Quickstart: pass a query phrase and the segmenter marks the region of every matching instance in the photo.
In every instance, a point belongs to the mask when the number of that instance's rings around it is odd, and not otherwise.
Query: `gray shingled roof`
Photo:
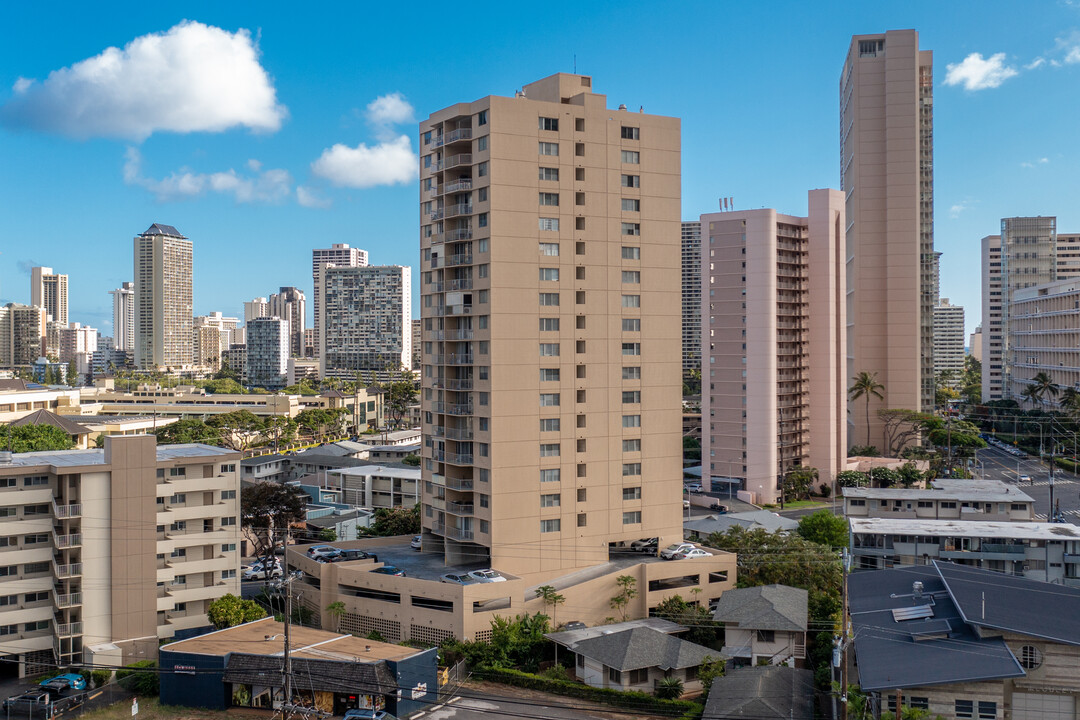
[[[812,671],[779,665],[737,668],[728,671],[725,676],[714,679],[708,697],[703,717],[713,720],[722,720],[742,718],[757,720],[812,720],[814,716],[814,688]]]
[[[76,436],[88,434],[90,431],[80,424],[44,409],[40,409],[9,423],[13,426],[49,425],[59,428],[67,434]]]
[[[162,235],[186,239],[175,227],[166,224],[154,223],[142,234],[145,235]]]
[[[723,533],[736,526],[751,530],[761,528],[771,533],[794,530],[798,526],[798,522],[767,510],[752,511],[708,516],[693,519],[684,523],[684,529],[694,531],[705,535],[715,532]]]
[[[808,594],[806,590],[782,585],[771,585],[727,590],[720,596],[714,615],[715,621],[736,625],[744,629],[787,631],[807,631]]]
[[[720,657],[718,652],[647,627],[637,627],[623,631],[580,641],[573,648],[574,652],[595,660],[609,667],[624,671],[654,667],[666,670],[700,666],[706,656]]]

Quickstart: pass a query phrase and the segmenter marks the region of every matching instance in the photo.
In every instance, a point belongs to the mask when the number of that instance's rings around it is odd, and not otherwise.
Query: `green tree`
[[[905,409],[880,409],[877,414],[884,427],[886,453],[891,456],[896,456],[906,447],[917,440],[927,421],[933,419],[933,415]]]
[[[703,691],[706,698],[716,677],[724,676],[726,661],[721,658],[714,659],[707,655],[698,669],[697,676],[702,685]]]
[[[813,487],[814,482],[819,479],[819,472],[817,468],[806,466],[797,466],[788,471],[784,478],[783,488],[785,497],[789,500],[798,500],[808,497]]]
[[[616,583],[620,591],[609,600],[609,604],[612,609],[620,612],[624,622],[627,619],[628,607],[632,599],[639,595],[636,587],[637,579],[630,575],[624,575],[616,577]]]
[[[404,457],[401,461],[403,464],[415,467],[419,467],[421,463],[421,456],[413,454]]]
[[[333,601],[326,608],[327,613],[335,618],[335,631],[340,633],[341,618],[346,614],[346,607],[344,602],[340,601]]]
[[[664,699],[678,699],[682,697],[684,690],[683,680],[676,676],[666,676],[657,681],[654,693],[657,698]]]
[[[252,600],[246,600],[231,594],[227,594],[210,603],[207,612],[207,616],[211,623],[219,630],[257,620],[266,617],[267,613],[259,604]]]
[[[981,401],[982,387],[981,377],[982,373],[982,363],[969,354],[965,359],[964,370],[962,374],[960,391],[962,399],[969,404],[976,404]]]
[[[220,430],[222,443],[225,447],[241,452],[248,449],[260,435],[264,425],[263,420],[250,411],[246,410],[239,410],[211,417],[207,422],[207,424]]]
[[[552,609],[552,622],[554,623],[557,606],[565,602],[565,596],[557,592],[555,587],[550,585],[543,585],[535,589],[535,596],[543,601],[545,608],[550,605]]]
[[[157,429],[155,433],[159,444],[176,444],[203,443],[217,446],[221,444],[221,432],[219,428],[211,426],[200,419],[194,418],[183,418],[175,422]]]
[[[877,374],[861,370],[853,379],[853,383],[848,390],[849,399],[854,400],[865,397],[866,407],[866,441],[868,446],[871,442],[870,437],[870,414],[869,407],[871,396],[880,399],[884,399],[882,392],[885,388],[881,383],[877,382]]]
[[[209,394],[241,394],[243,391],[243,386],[234,379],[229,377],[217,378],[200,383],[201,387]]]
[[[1052,378],[1045,372],[1039,372],[1032,378],[1030,387],[1034,390],[1032,398],[1042,404],[1045,402],[1047,395],[1051,398],[1056,398],[1061,389],[1054,383]]]
[[[274,558],[277,541],[283,535],[283,531],[303,517],[305,502],[303,494],[295,487],[272,482],[257,482],[241,489],[241,525],[254,539],[254,555],[262,560],[265,565],[269,564]]]
[[[132,663],[117,671],[116,676],[119,685],[125,690],[141,696],[155,697],[159,695],[160,687],[156,660],[144,660]]]
[[[319,540],[322,542],[331,543],[337,541],[338,537],[335,528],[331,527],[323,528],[319,533]]]
[[[837,473],[837,484],[841,487],[866,487],[869,483],[869,478],[865,472],[845,470]]]
[[[830,510],[821,510],[812,514],[807,515],[800,519],[797,531],[800,536],[808,541],[832,548],[847,547],[849,540],[849,528],[847,520],[842,517],[835,515]]]
[[[891,468],[883,467],[879,468],[873,468],[869,475],[872,483],[877,487],[885,488],[894,487],[900,485],[902,480],[902,476],[898,471]]]
[[[392,508],[378,508],[374,514],[374,521],[371,527],[360,529],[368,536],[385,537],[403,535],[415,535],[421,532],[419,509],[419,503],[411,508],[398,507]]]
[[[75,444],[70,436],[61,429],[51,425],[22,425],[18,426],[6,425],[0,427],[0,450],[11,450],[17,453],[44,451],[65,450],[73,448]]]
[[[660,602],[651,614],[689,628],[685,636],[686,640],[701,645],[709,646],[717,640],[721,625],[712,620],[712,614],[707,607],[687,602],[684,598],[678,595],[674,595]]]
[[[297,425],[293,419],[286,416],[273,416],[266,419],[263,424],[263,433],[269,442],[273,443],[276,447],[280,444],[287,444],[292,442],[296,436]]]
[[[865,446],[854,445],[849,448],[848,453],[849,457],[879,457],[880,453],[877,447],[872,445]]]
[[[79,383],[79,374],[76,362],[73,360],[68,363],[66,374],[66,380],[68,385],[72,387],[77,387]]]
[[[905,488],[912,488],[924,479],[924,475],[913,462],[907,462],[899,468],[900,480],[900,484]]]
[[[399,429],[403,418],[407,416],[410,407],[418,402],[419,392],[415,378],[411,372],[409,378],[393,382],[386,388],[387,396],[385,407],[389,416],[389,424],[395,429]]]
[[[295,420],[301,432],[309,437],[314,438],[324,433],[332,421],[332,419],[328,411],[317,408],[309,408],[298,413]]]

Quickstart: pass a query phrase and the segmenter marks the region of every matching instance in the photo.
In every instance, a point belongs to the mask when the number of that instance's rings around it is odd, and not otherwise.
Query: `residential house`
[[[715,678],[708,694],[703,717],[712,720],[814,720],[814,680],[812,671],[779,665],[760,666],[729,669],[724,676]]]
[[[769,533],[784,532],[791,532],[797,529],[798,521],[767,510],[758,510],[753,511],[697,517],[684,522],[684,531],[687,537],[695,539],[703,539],[714,533],[725,533],[732,528],[739,527],[749,531],[758,529],[762,529]]]
[[[938,479],[930,482],[930,488],[888,488],[854,487],[843,488],[844,508],[846,517],[929,519],[936,520],[968,520],[1006,522],[1026,522],[1035,520],[1033,499],[1017,487],[997,480],[957,479]]]
[[[771,585],[734,589],[726,592],[718,599],[713,619],[724,624],[725,633],[724,658],[730,658],[729,665],[757,665],[763,662],[774,665],[802,661],[806,659],[806,638],[808,626],[808,592],[804,589],[775,584]]]

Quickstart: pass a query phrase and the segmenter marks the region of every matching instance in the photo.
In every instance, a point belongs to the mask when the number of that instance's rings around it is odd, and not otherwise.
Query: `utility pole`
[[[848,636],[848,603],[847,580],[849,561],[849,551],[846,547],[842,552],[842,611],[842,624],[840,654],[841,682],[841,695],[840,720],[848,720],[848,665],[847,658]]]

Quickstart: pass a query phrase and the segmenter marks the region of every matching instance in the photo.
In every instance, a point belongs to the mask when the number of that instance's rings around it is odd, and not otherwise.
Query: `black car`
[[[358,549],[342,549],[338,555],[329,560],[332,562],[346,562],[366,559],[370,559],[377,562],[378,560],[377,554]]]
[[[0,708],[9,717],[19,717],[42,718],[53,716],[65,711],[80,707],[85,702],[86,693],[82,692],[66,697],[61,697],[57,694],[46,690],[33,690],[6,699]]]

